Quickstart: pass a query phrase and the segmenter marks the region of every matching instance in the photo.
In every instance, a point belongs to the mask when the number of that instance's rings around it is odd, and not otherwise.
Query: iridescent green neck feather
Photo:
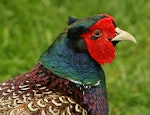
[[[42,64],[51,71],[55,74],[59,76],[75,82],[81,83],[87,85],[95,85],[99,83],[101,79],[103,82],[104,78],[104,74],[102,69],[98,63],[93,60],[88,54],[84,53],[78,53],[74,52],[74,50],[69,48],[67,45],[68,39],[66,39],[67,36],[63,34],[55,42],[41,57],[39,61]]]

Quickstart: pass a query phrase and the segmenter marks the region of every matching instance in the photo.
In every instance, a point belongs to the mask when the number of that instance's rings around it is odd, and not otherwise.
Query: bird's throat
[[[48,48],[48,50],[44,53],[43,54],[40,59],[39,62],[52,72],[60,77],[64,78],[76,83],[82,84],[86,86],[94,86],[98,85],[103,82],[104,82],[104,73],[100,65],[89,56],[88,54],[84,53],[77,53],[72,49],[67,46],[68,39],[67,39],[65,35],[61,35],[61,37],[56,39],[56,40],[52,46]]]

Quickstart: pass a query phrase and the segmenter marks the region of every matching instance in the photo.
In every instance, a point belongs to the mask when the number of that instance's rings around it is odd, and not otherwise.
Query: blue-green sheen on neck
[[[50,46],[46,52],[44,52],[40,58],[39,62],[52,72],[60,77],[76,82],[81,83],[85,85],[92,86],[96,85],[99,81],[102,82],[104,82],[104,73],[100,65],[91,58],[88,54],[84,53],[75,53],[73,49],[69,48],[67,45],[68,40],[66,34],[61,34],[56,40],[53,44],[54,45]]]

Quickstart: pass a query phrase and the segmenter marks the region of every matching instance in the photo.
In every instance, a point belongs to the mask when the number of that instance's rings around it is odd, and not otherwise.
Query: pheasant
[[[28,72],[11,79],[0,84],[0,115],[108,115],[108,107],[106,85],[104,72],[101,65],[111,63],[115,56],[115,45],[120,41],[124,40],[128,40],[136,42],[135,38],[127,32],[116,27],[113,17],[106,14],[98,14],[100,15],[83,18],[76,19],[78,18],[69,17],[68,23],[68,27],[59,35],[51,46],[42,54],[34,68]]]

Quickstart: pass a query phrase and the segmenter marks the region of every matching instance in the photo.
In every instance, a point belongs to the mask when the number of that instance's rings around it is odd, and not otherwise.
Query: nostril
[[[115,32],[115,36],[119,35],[119,33]]]

